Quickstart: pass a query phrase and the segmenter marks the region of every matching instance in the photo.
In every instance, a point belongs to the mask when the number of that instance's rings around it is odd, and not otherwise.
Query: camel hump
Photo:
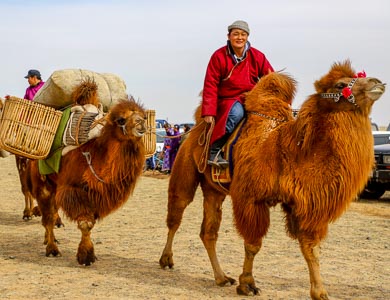
[[[91,104],[98,106],[99,104],[98,93],[97,95],[98,86],[95,81],[92,77],[85,77],[81,82],[79,85],[77,85],[72,94],[72,98],[74,103],[76,103],[80,105]]]

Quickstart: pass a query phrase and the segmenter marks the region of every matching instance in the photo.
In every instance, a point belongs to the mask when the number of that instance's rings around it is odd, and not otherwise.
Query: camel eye
[[[340,90],[341,90],[348,85],[342,82],[340,82],[336,84],[335,87],[336,88]]]
[[[115,121],[120,125],[124,125],[126,123],[126,119],[121,117],[122,118],[119,118]]]

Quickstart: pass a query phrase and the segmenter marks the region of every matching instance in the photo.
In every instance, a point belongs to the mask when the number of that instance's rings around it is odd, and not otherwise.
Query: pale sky
[[[24,77],[29,69],[40,69],[44,82],[55,70],[72,68],[85,69],[97,72],[118,74],[126,82],[127,92],[143,103],[147,108],[156,110],[157,118],[167,119],[171,123],[192,122],[193,113],[200,100],[198,95],[202,88],[206,67],[212,53],[226,43],[227,26],[236,20],[248,21],[251,32],[249,40],[253,46],[263,52],[276,70],[284,69],[298,81],[298,93],[292,106],[297,109],[307,97],[314,92],[313,83],[327,72],[334,62],[350,59],[356,71],[365,70],[368,76],[376,77],[385,82],[390,83],[390,0],[328,0],[324,1],[306,0],[275,0],[271,1],[251,0],[199,0],[195,1],[173,0],[86,1],[82,0],[52,1],[0,0],[1,25],[0,30],[0,98],[8,94],[22,97],[28,84]],[[373,121],[384,127],[390,122],[390,90],[374,106],[371,116]]]

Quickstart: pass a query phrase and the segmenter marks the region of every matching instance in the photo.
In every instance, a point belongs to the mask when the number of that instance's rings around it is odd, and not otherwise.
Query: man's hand
[[[212,116],[204,116],[204,121],[207,123],[213,123],[214,121],[214,117]]]

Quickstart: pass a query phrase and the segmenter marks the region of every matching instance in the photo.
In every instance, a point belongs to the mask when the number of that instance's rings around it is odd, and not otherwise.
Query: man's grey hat
[[[232,29],[240,29],[244,31],[249,35],[250,31],[249,27],[247,22],[241,20],[237,20],[229,26],[228,25],[228,29],[229,33]]]
[[[40,78],[41,76],[40,72],[37,70],[31,69],[33,70],[29,70],[27,75],[23,78],[25,78],[28,79],[26,78],[37,76],[35,77]]]

